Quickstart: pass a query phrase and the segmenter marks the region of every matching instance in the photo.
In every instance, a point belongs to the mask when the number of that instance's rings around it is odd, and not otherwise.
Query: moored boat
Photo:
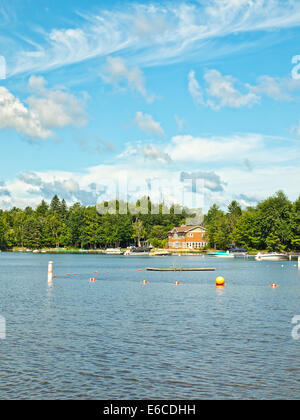
[[[108,248],[110,249],[106,249],[105,254],[110,255],[122,255],[123,253],[123,251],[119,248]]]
[[[229,252],[234,254],[236,257],[243,256],[248,256],[248,250],[244,248],[243,248],[234,247],[230,249]]]
[[[234,254],[229,252],[230,251],[225,252],[227,251],[215,251],[217,252],[212,252],[207,254],[207,256],[211,257],[220,258],[234,258],[235,256]]]
[[[274,253],[265,254],[259,253],[255,256],[255,260],[260,261],[281,261],[288,260],[289,258],[288,254]]]
[[[129,247],[125,253],[124,255],[127,256],[149,256],[150,250],[149,248],[137,247]]]

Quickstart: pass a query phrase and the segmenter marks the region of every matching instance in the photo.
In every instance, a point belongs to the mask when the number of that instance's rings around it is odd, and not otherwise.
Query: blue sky
[[[300,82],[292,58],[300,54],[300,2],[289,0],[212,0],[159,2],[105,1],[58,1],[0,0],[0,117],[0,208],[35,206],[42,198],[49,200],[55,192],[70,203],[80,200],[84,204],[95,204],[98,199],[113,198],[115,183],[129,183],[129,198],[134,199],[147,193],[152,180],[151,196],[158,200],[161,193],[167,202],[180,201],[186,190],[185,204],[189,204],[190,180],[182,181],[182,172],[189,172],[198,178],[198,191],[206,210],[214,201],[224,208],[232,199],[238,199],[243,206],[252,205],[283,188],[292,200],[299,196],[300,120]]]

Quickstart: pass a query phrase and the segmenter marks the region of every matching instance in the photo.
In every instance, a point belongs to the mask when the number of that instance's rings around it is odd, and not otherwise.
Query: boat
[[[157,250],[149,253],[150,256],[157,256],[155,257],[164,256],[170,256],[172,255],[170,251],[166,250]]]
[[[290,259],[288,258],[290,257],[286,254],[279,253],[275,253],[263,254],[259,252],[255,257],[255,260],[258,261],[282,261]]]
[[[123,251],[119,248],[108,248],[110,249],[106,249],[105,254],[110,255],[122,255],[123,253]]]
[[[129,247],[125,253],[124,255],[127,256],[149,256],[150,252],[150,250],[149,248],[139,247]]]
[[[211,252],[206,255],[210,257],[221,258],[233,258],[235,257],[234,253],[232,253],[228,251],[218,251],[214,252]]]
[[[230,249],[229,252],[234,254],[236,257],[241,256],[248,256],[248,250],[244,248],[240,248],[234,247]]]

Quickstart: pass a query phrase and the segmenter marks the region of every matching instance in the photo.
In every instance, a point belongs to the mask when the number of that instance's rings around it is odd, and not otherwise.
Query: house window
[[[193,233],[188,233],[188,237],[192,238],[193,237]]]

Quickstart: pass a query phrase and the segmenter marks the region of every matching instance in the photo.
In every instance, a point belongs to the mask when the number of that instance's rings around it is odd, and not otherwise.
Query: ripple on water
[[[180,288],[173,287],[174,273],[143,273],[149,281],[148,287],[141,287],[141,274],[136,271],[137,259],[121,257],[75,256],[53,256],[56,277],[53,289],[47,289],[46,275],[48,256],[19,255],[2,253],[0,260],[0,312],[7,320],[7,339],[0,342],[0,394],[2,399],[57,399],[194,399],[209,398],[258,399],[269,398],[298,399],[300,394],[299,367],[300,363],[299,342],[291,339],[291,318],[299,313],[300,289],[300,274],[297,269],[283,270],[279,264],[259,265],[252,262],[237,261],[234,268],[226,261],[218,261],[219,272],[225,276],[228,286],[221,291],[215,289],[215,273],[175,273],[181,284]],[[106,276],[102,275],[92,287],[87,281],[91,273],[109,271]],[[183,260],[188,267],[200,263],[197,257],[188,257]],[[139,269],[149,265],[149,258],[138,259]],[[77,272],[82,274],[71,279],[65,278],[66,272]],[[270,278],[281,286],[275,291],[269,287]],[[173,265],[178,259],[166,257],[164,265]],[[211,261],[201,259],[201,263],[210,265]]]

